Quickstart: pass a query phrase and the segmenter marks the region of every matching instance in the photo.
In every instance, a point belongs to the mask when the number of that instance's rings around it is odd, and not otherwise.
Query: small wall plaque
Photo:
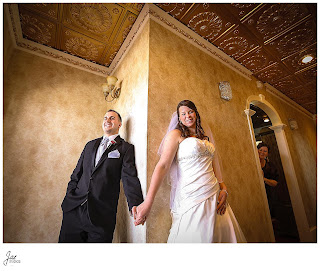
[[[232,90],[229,82],[227,81],[223,81],[219,83],[220,95],[221,98],[228,101],[232,99]]]
[[[294,119],[288,119],[290,128],[293,130],[294,130],[298,129],[298,125],[296,120]]]

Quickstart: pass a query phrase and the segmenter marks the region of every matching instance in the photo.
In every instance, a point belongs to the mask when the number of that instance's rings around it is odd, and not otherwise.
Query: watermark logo
[[[21,262],[17,257],[17,255],[12,254],[11,251],[8,251],[6,255],[6,258],[3,262],[3,263],[6,267],[8,264],[12,264],[21,263]]]

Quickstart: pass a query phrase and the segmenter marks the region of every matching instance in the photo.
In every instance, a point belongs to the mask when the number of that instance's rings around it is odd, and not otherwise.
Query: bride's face
[[[196,126],[196,112],[192,109],[186,106],[181,106],[179,109],[179,118],[183,125],[184,125],[189,128],[195,128]]]

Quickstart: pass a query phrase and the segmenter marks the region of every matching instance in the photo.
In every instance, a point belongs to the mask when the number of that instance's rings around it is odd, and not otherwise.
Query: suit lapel
[[[111,152],[111,151],[116,149],[122,142],[122,138],[119,137],[121,136],[117,136],[114,140],[116,143],[109,146],[105,151],[101,157],[97,165],[93,168],[93,172],[92,173],[101,165],[108,156],[109,152]],[[101,140],[100,139],[98,146],[99,146]],[[94,154],[94,160],[92,161],[95,161],[95,156]],[[96,149],[95,154],[97,151]],[[94,163],[93,164],[94,166]]]
[[[92,159],[91,164],[91,168],[94,169],[95,165],[95,159],[99,145],[100,145],[101,141],[103,138],[102,136],[100,139],[99,137],[96,141],[92,150],[92,156],[91,154]]]

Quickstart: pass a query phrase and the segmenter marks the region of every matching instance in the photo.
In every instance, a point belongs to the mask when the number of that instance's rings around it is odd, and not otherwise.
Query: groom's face
[[[103,130],[105,134],[105,135],[110,136],[119,133],[119,130],[121,126],[121,122],[117,113],[110,111],[105,114],[102,125]]]

